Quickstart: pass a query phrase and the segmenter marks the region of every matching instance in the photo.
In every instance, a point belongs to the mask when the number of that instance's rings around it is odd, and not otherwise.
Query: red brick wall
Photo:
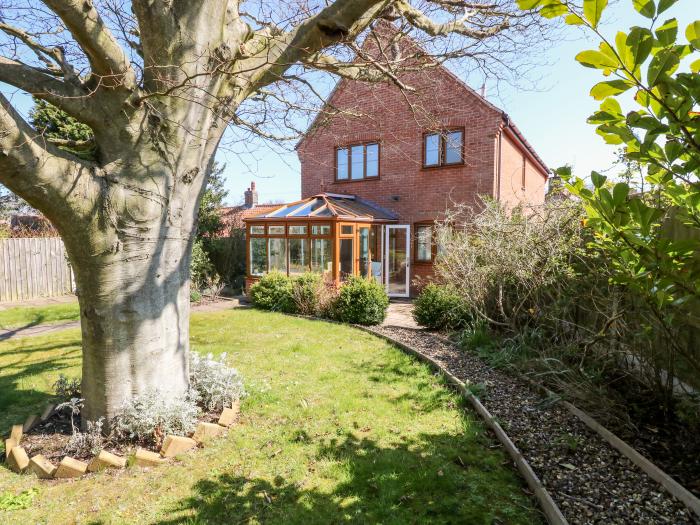
[[[502,120],[501,113],[464,88],[450,73],[439,68],[407,76],[404,81],[417,91],[405,97],[396,86],[388,84],[372,85],[344,80],[339,84],[330,101],[333,106],[346,111],[310,134],[297,150],[301,164],[302,198],[323,192],[354,194],[387,208],[400,215],[399,223],[412,224],[441,218],[453,202],[476,204],[478,195],[495,196],[495,166],[494,143]],[[380,178],[373,180],[335,182],[335,147],[354,143],[375,140],[380,142]],[[429,130],[446,127],[464,127],[464,165],[423,169],[423,134]],[[431,265],[413,264],[412,277],[429,277],[432,273]]]
[[[503,133],[501,141],[501,165],[500,186],[498,194],[499,201],[511,207],[521,204],[540,204],[544,202],[546,179],[540,170],[536,168],[532,160],[517,143],[515,139],[510,138],[507,133]],[[525,176],[524,185],[523,184],[523,167]]]

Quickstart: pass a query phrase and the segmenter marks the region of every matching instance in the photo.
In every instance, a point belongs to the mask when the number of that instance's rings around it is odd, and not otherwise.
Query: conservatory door
[[[386,225],[385,254],[385,265],[386,287],[388,295],[392,297],[408,297],[409,293],[410,271],[409,267],[410,259],[410,225]]]

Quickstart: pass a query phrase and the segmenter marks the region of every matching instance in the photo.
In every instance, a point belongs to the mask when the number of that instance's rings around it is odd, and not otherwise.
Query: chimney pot
[[[245,208],[252,208],[258,205],[258,195],[255,189],[255,182],[251,182],[250,186],[244,193],[244,204]]]

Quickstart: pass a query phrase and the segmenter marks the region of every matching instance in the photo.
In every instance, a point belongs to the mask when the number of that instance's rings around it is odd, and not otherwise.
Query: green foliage
[[[199,303],[202,299],[202,294],[198,290],[192,289],[190,291],[190,302],[193,303]]]
[[[269,272],[263,276],[254,284],[250,287],[250,298],[254,306],[261,309],[286,313],[295,313],[296,310],[293,295],[293,289],[292,280],[284,274],[277,272]]]
[[[600,70],[603,76],[613,78],[594,85],[590,95],[601,101],[599,109],[588,120],[606,143],[622,146],[623,163],[638,170],[642,179],[641,191],[632,192],[629,180],[611,181],[597,172],[591,174],[592,187],[573,175],[567,167],[556,171],[567,183],[567,189],[582,201],[586,215],[587,249],[592,253],[599,253],[609,266],[609,283],[625,291],[629,302],[610,314],[615,318],[624,316],[633,333],[627,336],[651,340],[648,358],[654,367],[691,379],[700,374],[700,358],[694,340],[700,308],[700,208],[700,117],[696,107],[700,97],[700,20],[693,21],[682,30],[677,19],[664,20],[659,18],[676,0],[630,0],[646,27],[635,26],[626,31],[618,31],[613,42],[596,29],[599,17],[592,14],[592,2],[585,2],[582,25],[599,40],[598,50],[585,50],[575,57],[584,66]],[[567,4],[567,11],[561,15],[567,23],[573,23],[569,17],[581,14],[573,4]],[[631,90],[635,96],[622,99],[629,107],[623,108],[617,97]],[[664,402],[665,406],[671,406],[670,392]],[[689,71],[680,66],[690,63]],[[633,310],[638,318],[629,317]]]
[[[488,325],[482,321],[480,322],[473,322],[463,331],[460,337],[460,345],[464,348],[470,350],[485,350],[495,346],[495,341],[489,331]]]
[[[451,286],[429,283],[422,290],[414,302],[413,317],[417,323],[432,330],[453,330],[464,328],[471,319],[469,311],[460,295]]]
[[[228,194],[228,191],[224,189],[224,183],[223,172],[226,167],[215,164],[209,177],[205,190],[200,203],[198,214],[197,233],[197,238],[203,240],[205,249],[210,250],[210,242],[221,229],[223,225],[219,209],[224,205],[224,200]]]
[[[303,315],[310,315],[310,316],[322,314],[320,307],[325,286],[321,274],[308,272],[294,279],[292,283],[292,294],[296,312]]]
[[[34,107],[30,113],[30,122],[36,130],[48,139],[57,139],[71,141],[78,143],[92,140],[93,133],[90,127],[80,122],[60,109],[43,100],[34,98]],[[59,146],[59,148],[64,150],[86,160],[94,160],[96,152],[92,147],[78,149],[67,146]]]
[[[192,252],[190,267],[190,275],[193,287],[200,292],[204,288],[209,278],[213,277],[215,275],[215,271],[207,253],[205,252],[202,240],[199,239],[194,242]]]
[[[336,298],[333,302],[332,308],[333,316],[336,320],[343,322],[366,325],[374,325],[379,324],[385,319],[389,301],[385,289],[373,279],[352,276],[342,285]]]
[[[0,493],[0,510],[7,511],[17,510],[29,508],[40,491],[36,487],[23,491],[18,494],[14,494],[10,492],[6,492]]]

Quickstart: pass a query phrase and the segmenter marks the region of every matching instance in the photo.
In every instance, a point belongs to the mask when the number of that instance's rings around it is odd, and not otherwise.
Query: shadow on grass
[[[38,313],[32,321],[22,326],[9,329],[4,329],[0,326],[0,342],[10,339],[18,335],[21,335],[21,333],[30,329],[44,322],[46,317],[44,314]]]
[[[0,359],[13,355],[23,355],[36,352],[60,351],[65,348],[72,348],[72,350],[58,355],[54,354],[44,360],[24,364],[21,360],[13,363],[4,363],[0,372],[0,423],[3,427],[21,421],[4,421],[9,418],[25,417],[35,412],[54,397],[51,392],[34,388],[38,378],[49,373],[54,374],[59,371],[73,367],[80,359],[80,349],[74,347],[80,344],[79,340],[73,340],[60,343],[32,344],[22,348],[0,352]]]
[[[157,525],[245,523],[311,524],[318,523],[458,523],[480,524],[511,523],[540,523],[541,519],[513,472],[502,466],[505,457],[500,453],[490,450],[480,437],[449,434],[421,435],[411,441],[382,446],[372,439],[359,439],[350,434],[319,445],[314,458],[308,460],[306,476],[300,479],[285,479],[281,474],[267,479],[245,476],[243,472],[221,474],[213,478],[200,480],[194,484],[191,496],[178,502]]]

